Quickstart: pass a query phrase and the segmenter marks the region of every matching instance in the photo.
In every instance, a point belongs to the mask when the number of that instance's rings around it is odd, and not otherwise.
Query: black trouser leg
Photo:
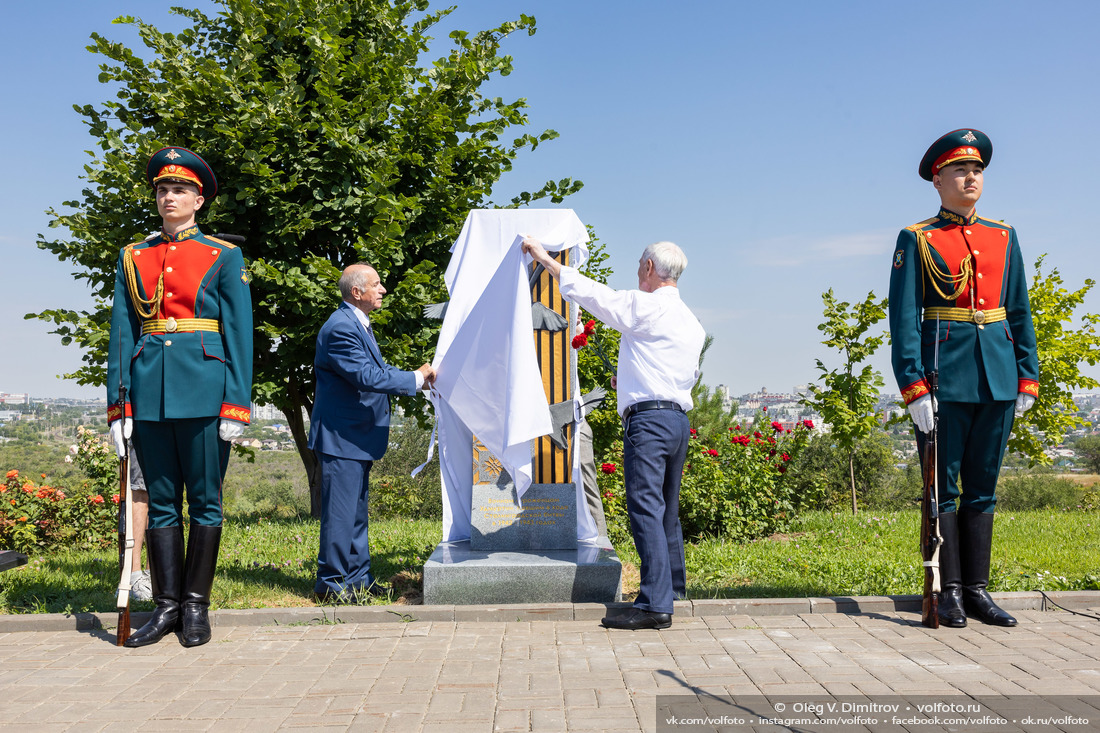
[[[996,605],[986,590],[989,578],[994,514],[967,510],[959,510],[959,531],[964,605],[967,612],[985,623],[1002,626],[1016,626],[1017,620]]]
[[[961,628],[967,625],[966,616],[963,609],[962,586],[959,549],[958,516],[955,512],[939,514],[939,529],[942,539],[939,554],[939,561],[941,581],[941,591],[938,607],[938,614],[941,625],[954,628]]]
[[[182,628],[183,645],[188,647],[206,644],[211,638],[208,610],[216,566],[222,526],[208,526],[192,523],[190,527],[184,576],[182,600]]]
[[[150,565],[150,576],[154,601],[156,605],[152,618],[125,641],[124,646],[134,648],[156,643],[168,633],[178,628],[180,615],[180,597],[183,566],[183,536],[180,525],[146,530],[146,544]]]

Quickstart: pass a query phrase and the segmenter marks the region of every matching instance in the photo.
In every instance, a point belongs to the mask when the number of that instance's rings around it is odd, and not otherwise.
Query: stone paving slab
[[[299,617],[280,609],[218,613],[212,643],[188,650],[173,636],[137,651],[114,647],[113,613],[76,628],[76,617],[44,619],[36,631],[0,627],[0,720],[4,731],[119,730],[281,730],[490,732],[495,731],[656,731],[656,695],[979,695],[1100,694],[1100,620],[1064,612],[1012,608],[1021,625],[1010,630],[973,623],[965,629],[924,629],[917,611],[885,609],[890,599],[851,599],[864,613],[822,613],[827,604],[801,599],[798,612],[781,615],[764,606],[727,604],[730,614],[720,615],[714,602],[691,601],[678,608],[673,626],[668,630],[632,632],[602,629],[591,613],[604,605],[480,608],[384,607],[304,609]],[[1096,594],[1069,599],[1049,594],[1058,604],[1100,608]],[[1011,602],[1039,606],[1041,598],[1020,597]],[[854,607],[841,599],[832,608]]]

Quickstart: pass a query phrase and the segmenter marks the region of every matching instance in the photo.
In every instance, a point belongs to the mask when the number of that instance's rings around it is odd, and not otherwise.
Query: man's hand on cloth
[[[538,239],[528,236],[524,236],[522,243],[522,250],[531,257],[534,262],[542,264],[552,277],[557,278],[560,272],[560,263],[549,255]]]
[[[1033,395],[1025,393],[1019,393],[1015,402],[1014,413],[1017,418],[1022,417],[1034,404],[1036,399]]]
[[[914,423],[919,430],[924,433],[930,433],[934,425],[934,417],[935,405],[931,395],[925,394],[913,402],[908,405],[908,410]]]
[[[427,389],[432,387],[437,376],[437,371],[429,364],[426,363],[416,370],[418,372],[422,375],[423,379],[422,389]]]
[[[125,457],[126,453],[126,441],[132,437],[133,429],[133,418],[125,417],[111,424],[110,429],[110,436],[119,458]]]

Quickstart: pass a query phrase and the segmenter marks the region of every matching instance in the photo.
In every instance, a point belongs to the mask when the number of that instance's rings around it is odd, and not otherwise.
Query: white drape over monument
[[[472,474],[471,463],[473,435],[498,459],[514,481],[520,497],[532,482],[530,441],[551,432],[552,425],[534,345],[527,263],[520,244],[523,236],[535,236],[551,251],[572,249],[572,264],[580,267],[587,258],[588,233],[576,214],[570,209],[517,210],[471,210],[454,245],[445,280],[450,296],[433,363],[439,373],[432,392],[438,423],[444,511],[443,541],[454,541],[470,537]],[[575,450],[572,475],[578,490],[578,537],[584,539],[597,534],[583,498]]]

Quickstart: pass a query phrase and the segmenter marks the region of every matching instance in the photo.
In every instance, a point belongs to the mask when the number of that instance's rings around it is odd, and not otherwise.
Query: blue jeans
[[[689,422],[686,414],[677,410],[661,409],[638,412],[628,418],[624,431],[624,465],[627,508],[632,532],[640,560],[640,590],[633,606],[643,610],[660,613],[673,613],[673,599],[686,597],[686,575],[682,531],[678,513],[682,471],[686,456],[689,437]]]

